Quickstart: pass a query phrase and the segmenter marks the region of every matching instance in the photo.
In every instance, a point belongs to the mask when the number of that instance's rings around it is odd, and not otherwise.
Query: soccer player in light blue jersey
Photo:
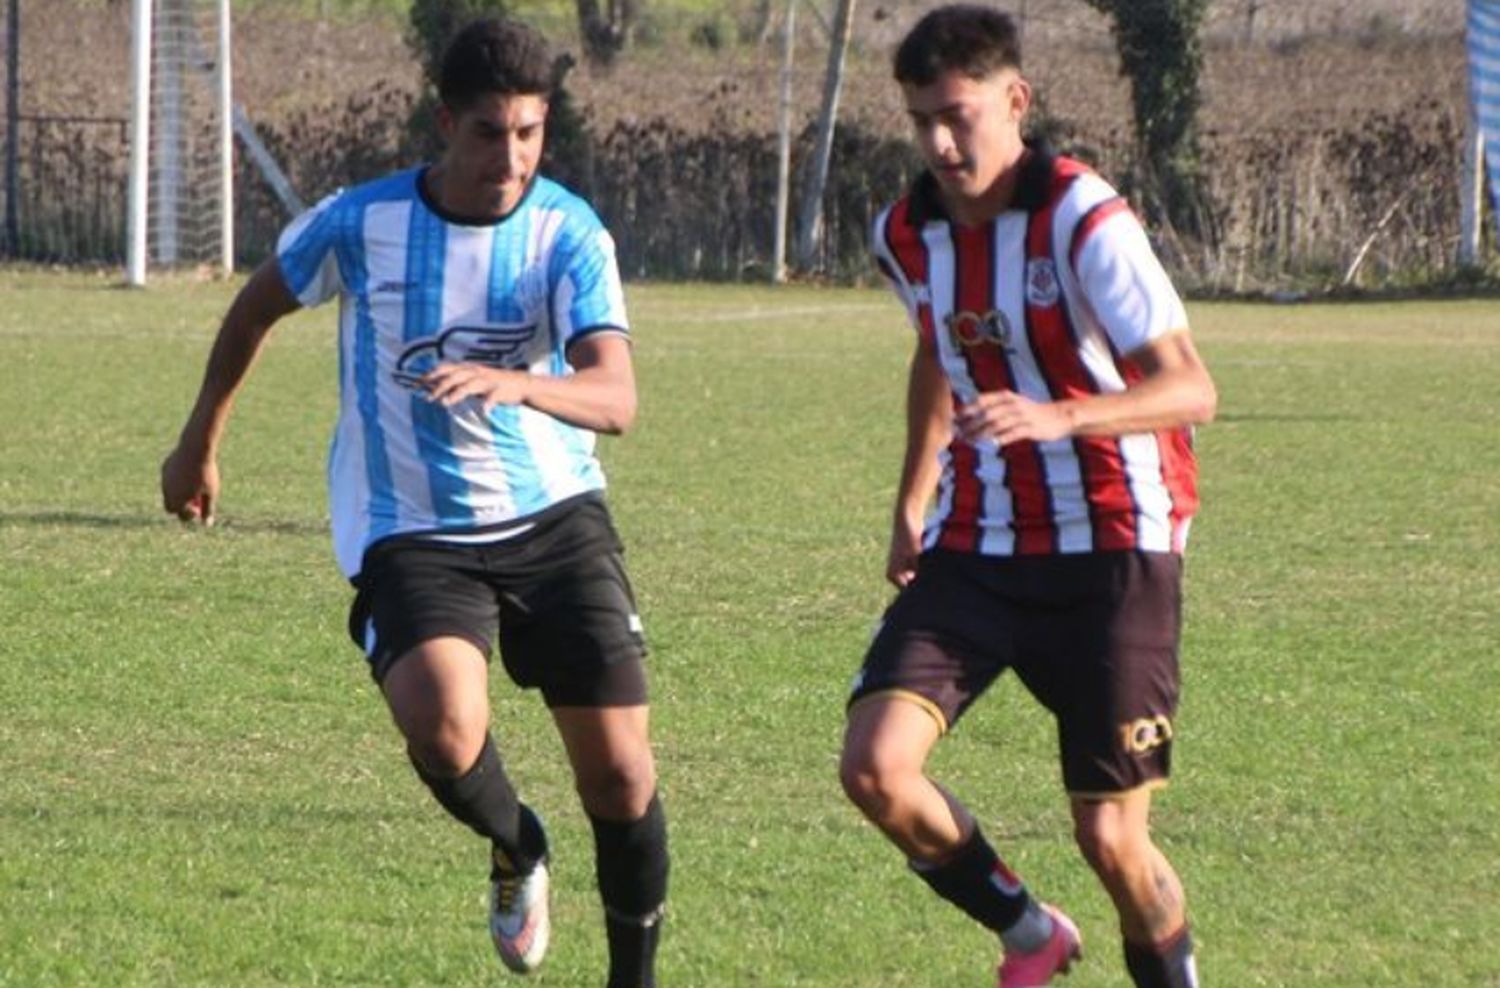
[[[185,520],[211,524],[219,494],[217,451],[234,398],[275,321],[298,308],[339,298],[340,411],[329,460],[329,492],[336,556],[357,590],[348,625],[382,691],[417,774],[445,810],[491,842],[491,933],[504,964],[522,974],[538,966],[549,942],[547,840],[538,816],[517,797],[489,732],[488,655],[496,639],[506,671],[519,686],[540,689],[562,738],[596,842],[596,870],[610,947],[608,988],[651,988],[668,872],[666,830],[650,743],[642,629],[603,494],[605,479],[593,450],[596,433],[622,433],[635,417],[636,398],[628,324],[611,238],[587,203],[538,174],[554,62],[539,34],[512,20],[485,20],[460,31],[442,60],[437,123],[446,146],[439,161],[334,194],[288,226],[273,257],[259,267],[232,303],[219,332],[196,404],[161,472],[164,508]]]

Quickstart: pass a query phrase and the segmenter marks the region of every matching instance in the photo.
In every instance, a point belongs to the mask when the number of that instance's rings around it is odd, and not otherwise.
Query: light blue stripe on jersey
[[[377,345],[377,329],[369,307],[368,274],[364,254],[362,250],[353,253],[344,272],[348,293],[356,308],[353,347],[354,385],[364,440],[364,456],[369,498],[369,533],[365,541],[366,545],[395,532],[398,522],[394,480],[383,427],[380,420]],[[359,207],[340,211],[344,222],[340,243],[361,243],[364,235],[365,203]]]
[[[326,258],[325,246],[330,240],[331,226],[336,220],[334,211],[325,209],[312,218],[305,228],[287,248],[279,253],[277,259],[284,280],[291,293],[300,298],[309,285],[317,275]]]
[[[494,227],[487,308],[487,317],[492,322],[519,324],[528,318],[526,308],[516,296],[535,219],[535,210],[520,207],[510,218]],[[525,515],[541,510],[548,504],[534,452],[524,438],[521,422],[521,407],[501,405],[493,409],[490,416],[496,454],[505,467],[505,476],[518,514]],[[538,330],[547,329],[545,322]]]
[[[418,448],[427,473],[431,502],[439,527],[471,527],[474,522],[474,515],[460,461],[454,452],[452,415],[448,408],[414,392],[410,399],[412,423]],[[445,272],[448,241],[446,224],[426,209],[412,208],[407,235],[406,278],[409,288],[405,295],[404,342],[435,336],[442,330]]]

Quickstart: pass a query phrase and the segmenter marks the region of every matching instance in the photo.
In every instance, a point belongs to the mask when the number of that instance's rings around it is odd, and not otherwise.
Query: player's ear
[[[1008,86],[1006,95],[1010,119],[1018,123],[1024,118],[1029,109],[1032,99],[1032,86],[1023,78],[1017,75]]]
[[[439,101],[436,108],[435,117],[438,132],[445,145],[451,142],[456,126],[456,115],[452,108],[445,102]]]

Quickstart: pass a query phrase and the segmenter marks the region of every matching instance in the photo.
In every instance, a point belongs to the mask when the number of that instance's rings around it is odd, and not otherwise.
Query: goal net
[[[132,153],[128,259],[130,282],[144,284],[147,269],[210,268],[228,272],[233,268],[232,115],[228,0],[134,0]]]

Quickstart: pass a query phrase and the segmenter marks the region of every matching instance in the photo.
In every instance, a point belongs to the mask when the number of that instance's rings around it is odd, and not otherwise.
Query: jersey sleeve
[[[921,338],[928,335],[927,325],[921,317],[921,299],[905,273],[890,242],[889,227],[893,220],[894,209],[888,209],[878,215],[871,228],[869,248],[875,265],[883,280],[895,294],[905,309],[910,324]]]
[[[1116,350],[1125,355],[1174,331],[1188,328],[1185,308],[1134,214],[1118,198],[1101,203],[1094,211],[1084,216],[1075,230],[1072,250],[1074,269],[1085,298]]]
[[[278,241],[276,254],[284,280],[291,291],[304,307],[315,306],[333,297],[343,286],[336,255],[337,205],[341,194],[335,193],[294,219],[283,231]]]
[[[556,274],[552,296],[552,319],[564,346],[594,332],[606,330],[628,333],[629,327],[613,238],[595,216],[577,220],[560,255],[560,268]]]

